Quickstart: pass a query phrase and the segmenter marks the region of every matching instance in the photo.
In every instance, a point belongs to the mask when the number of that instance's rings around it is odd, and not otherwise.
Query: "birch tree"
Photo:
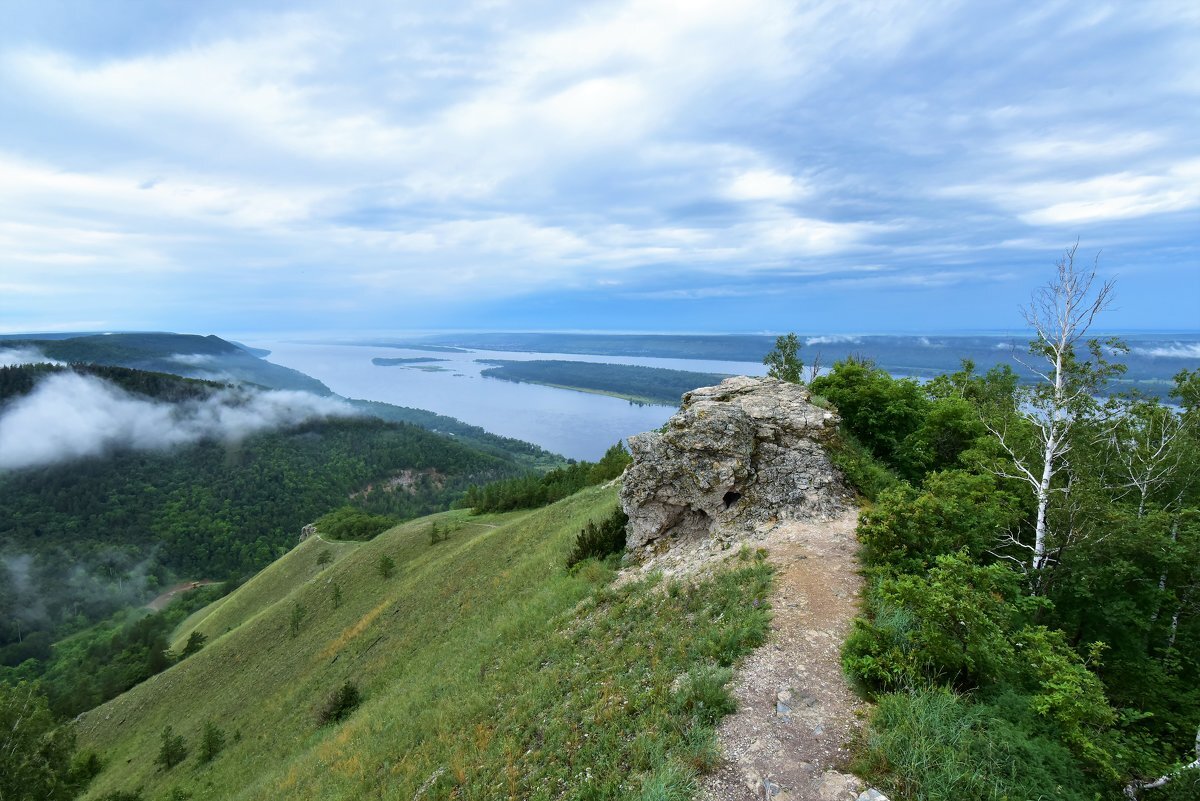
[[[1037,380],[1032,385],[1019,387],[1015,418],[986,422],[1008,459],[996,472],[1025,484],[1035,501],[1036,513],[1032,544],[1013,537],[1011,543],[1027,552],[1023,564],[1037,590],[1055,551],[1067,545],[1071,538],[1069,521],[1063,525],[1064,531],[1055,531],[1051,511],[1056,498],[1065,502],[1072,487],[1071,457],[1077,428],[1097,411],[1095,396],[1121,367],[1107,362],[1104,349],[1122,347],[1114,341],[1103,343],[1087,337],[1098,315],[1111,304],[1113,287],[1111,280],[1096,286],[1096,269],[1083,269],[1076,264],[1077,242],[1057,261],[1054,279],[1036,291],[1022,313],[1033,334],[1027,358],[1015,357]]]

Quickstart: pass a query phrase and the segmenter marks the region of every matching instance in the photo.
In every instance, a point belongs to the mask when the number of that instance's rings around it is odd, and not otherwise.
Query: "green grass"
[[[86,797],[140,789],[148,800],[162,798],[179,789],[198,799],[421,799],[568,798],[572,799],[689,798],[697,773],[715,762],[712,722],[730,707],[723,670],[766,637],[770,569],[762,564],[730,570],[695,586],[651,580],[611,589],[612,567],[590,559],[569,571],[562,566],[580,528],[610,512],[617,489],[596,486],[544,509],[475,518],[460,510],[433,517],[451,536],[430,545],[427,518],[394,528],[369,542],[340,544],[334,562],[318,570],[315,557],[325,544],[309,540],[191,624],[218,634],[200,653],[83,717],[79,727],[81,747],[98,749],[107,766]],[[154,765],[164,727],[170,723],[195,753],[205,724],[211,719],[228,735],[224,749],[207,765],[192,757],[169,771]],[[315,717],[322,702],[348,679],[362,691],[362,704],[341,723],[319,726]],[[375,570],[382,554],[396,561],[396,575],[384,581]],[[306,610],[296,638],[289,636],[289,617],[298,605]],[[333,608],[332,584],[341,587],[342,602]]]
[[[233,593],[217,600],[186,618],[172,634],[172,650],[178,653],[192,631],[200,631],[211,641],[242,624],[255,615],[270,609],[274,604],[290,595],[299,585],[311,580],[359,546],[359,542],[330,542],[311,537],[257,574]],[[322,566],[316,562],[322,550],[329,551],[334,563]]]

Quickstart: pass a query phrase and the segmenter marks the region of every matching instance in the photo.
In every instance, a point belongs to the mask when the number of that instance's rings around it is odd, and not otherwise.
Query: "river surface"
[[[258,341],[246,341],[249,345],[270,349],[269,361],[301,371],[323,382],[339,395],[419,408],[450,416],[500,435],[518,438],[571,458],[597,460],[609,446],[632,435],[660,427],[675,411],[677,407],[654,405],[640,406],[619,398],[483,377],[479,373],[489,365],[477,364],[476,359],[545,360],[549,359],[627,364],[701,372],[764,375],[766,368],[760,363],[679,359],[473,350],[465,353],[448,353],[385,347]],[[421,365],[381,367],[371,363],[374,357],[393,358],[427,357],[446,360]]]

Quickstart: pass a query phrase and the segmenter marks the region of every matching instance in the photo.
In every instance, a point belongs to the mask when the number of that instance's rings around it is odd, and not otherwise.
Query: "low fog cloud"
[[[186,366],[201,366],[211,364],[215,362],[215,357],[209,354],[185,354],[179,353],[168,357],[168,360]]]
[[[1132,349],[1135,354],[1159,358],[1200,359],[1200,343],[1184,343],[1177,342],[1155,347],[1142,347]]]
[[[23,347],[17,348],[13,347],[7,348],[0,347],[0,367],[37,363],[46,363],[61,364],[55,360],[50,359],[35,348]]]
[[[22,397],[0,412],[0,470],[39,466],[102,453],[115,448],[158,450],[211,438],[234,441],[260,431],[299,423],[310,419],[354,415],[355,410],[343,402],[298,391],[224,389],[203,400],[172,404],[162,403],[136,396],[100,379],[68,372],[46,376],[29,395]]]
[[[857,344],[861,342],[860,337],[852,335],[824,335],[818,336],[808,337],[804,343],[808,346],[823,344]]]

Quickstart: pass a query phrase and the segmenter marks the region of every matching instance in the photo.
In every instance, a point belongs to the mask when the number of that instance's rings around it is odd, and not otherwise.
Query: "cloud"
[[[1154,347],[1138,347],[1132,348],[1132,352],[1136,354],[1150,357],[1161,358],[1200,359],[1200,343],[1176,343]]]
[[[514,298],[600,286],[619,272],[622,294],[707,285],[717,274],[745,281],[721,308],[737,308],[743,294],[776,292],[784,278],[797,293],[866,259],[885,268],[889,277],[820,287],[856,309],[898,287],[965,298],[972,284],[953,275],[993,274],[1046,256],[1076,238],[1136,263],[1151,251],[1175,277],[1195,262],[1191,212],[1199,208],[1197,14],[1181,2],[1080,14],[1071,4],[1049,4],[1021,14],[960,2],[629,0],[556,4],[453,2],[411,9],[384,4],[309,2],[283,13],[275,2],[195,4],[166,20],[125,3],[72,26],[49,24],[67,13],[61,0],[47,0],[0,30],[0,291],[18,299],[5,325],[46,329],[50,320],[95,319],[95,327],[273,328],[317,312],[328,326],[454,324],[447,310],[471,305],[476,325],[509,313]],[[728,328],[788,325],[744,312]],[[888,315],[920,315],[911,304]]]
[[[196,367],[207,365],[215,362],[215,357],[210,354],[180,354],[169,355],[168,360],[182,365]]]
[[[804,342],[808,346],[823,344],[857,344],[861,342],[861,337],[850,335],[824,335],[820,336],[808,337]]]
[[[208,439],[235,441],[260,431],[296,424],[307,420],[355,414],[354,410],[343,402],[295,391],[222,390],[203,400],[169,404],[134,396],[101,379],[67,372],[50,375],[40,381],[33,391],[9,404],[0,416],[0,470],[41,466],[101,454],[114,449],[160,450]]]
[[[62,364],[47,357],[35,348],[24,347],[14,348],[5,348],[0,345],[0,367],[28,364],[41,363]]]

